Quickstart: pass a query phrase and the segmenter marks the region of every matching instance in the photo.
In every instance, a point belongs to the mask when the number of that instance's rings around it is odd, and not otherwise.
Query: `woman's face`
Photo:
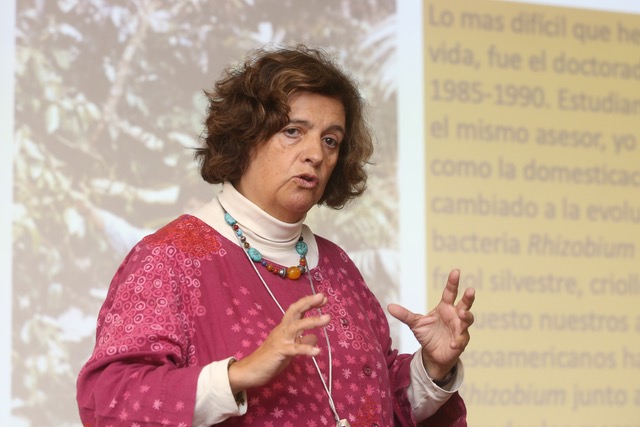
[[[344,107],[339,99],[302,91],[293,94],[289,101],[290,108],[289,123],[282,129],[264,142],[258,145],[252,153],[248,168],[239,181],[234,184],[238,191],[269,214],[282,221],[291,223],[299,221],[320,199],[338,159],[339,147],[343,140],[345,132],[345,116]]]

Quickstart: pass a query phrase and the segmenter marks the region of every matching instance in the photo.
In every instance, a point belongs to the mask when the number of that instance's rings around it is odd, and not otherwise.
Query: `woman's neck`
[[[230,213],[236,220],[246,234],[251,234],[251,238],[261,240],[265,243],[269,242],[289,244],[294,244],[300,235],[304,218],[295,223],[288,223],[281,221],[270,215],[237,191],[231,183],[226,182],[223,186],[222,190],[218,195],[218,201],[225,211]]]
[[[197,217],[215,229],[229,240],[238,243],[236,235],[232,229],[224,220],[224,213],[228,212],[236,221],[246,237],[249,244],[261,252],[266,259],[285,266],[297,265],[299,257],[295,250],[295,244],[301,235],[309,247],[307,262],[311,268],[318,264],[318,253],[317,244],[311,230],[303,224],[303,220],[293,224],[280,221],[264,211],[236,190],[231,183],[225,181],[221,192],[211,201],[192,214]]]

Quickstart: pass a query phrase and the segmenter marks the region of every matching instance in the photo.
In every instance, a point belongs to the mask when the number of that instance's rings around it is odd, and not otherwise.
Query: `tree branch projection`
[[[24,0],[16,3],[16,109],[14,183],[13,263],[12,414],[29,425],[75,425],[78,411],[72,399],[56,399],[61,394],[73,396],[76,373],[89,356],[94,339],[96,314],[112,275],[136,236],[158,227],[182,212],[187,202],[209,200],[212,189],[199,181],[190,148],[202,130],[203,90],[210,87],[225,65],[241,60],[248,50],[272,42],[290,45],[301,42],[328,49],[357,79],[370,104],[371,123],[375,123],[379,144],[366,195],[336,216],[329,209],[319,209],[309,221],[313,230],[342,244],[357,261],[366,280],[382,301],[394,302],[397,225],[395,90],[388,62],[393,62],[395,28],[384,23],[392,22],[396,2],[352,2],[336,0],[330,9],[324,3],[287,0],[258,0],[254,2],[236,2],[135,0],[130,2],[107,0],[85,2]],[[385,45],[385,57],[372,58]]]
[[[149,16],[157,7],[157,1],[143,1],[137,5],[137,13],[136,17],[137,21],[136,30],[125,47],[118,63],[114,81],[112,85],[107,99],[102,110],[101,118],[96,127],[92,135],[89,139],[91,147],[97,142],[105,128],[116,116],[117,106],[124,93],[127,80],[130,74],[131,67],[136,53],[145,40],[149,24]]]

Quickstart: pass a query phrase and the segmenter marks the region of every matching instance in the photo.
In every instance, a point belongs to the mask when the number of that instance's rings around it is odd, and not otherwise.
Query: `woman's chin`
[[[313,199],[309,198],[311,199],[305,201],[297,200],[285,206],[277,216],[280,220],[291,223],[295,223],[304,218],[307,213],[316,205],[317,201],[314,197]]]

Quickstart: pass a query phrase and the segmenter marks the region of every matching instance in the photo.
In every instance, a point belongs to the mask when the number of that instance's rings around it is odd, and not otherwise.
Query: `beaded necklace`
[[[308,248],[301,235],[296,244],[296,251],[300,257],[300,263],[297,267],[293,267],[277,269],[267,261],[262,258],[262,256],[258,250],[250,246],[245,237],[237,222],[226,210],[224,216],[226,223],[232,227],[248,258],[253,261],[252,265],[261,282],[284,316],[285,311],[256,267],[255,264],[259,263],[267,268],[268,271],[283,278],[286,277],[293,280],[297,280],[302,275],[306,273],[311,287],[312,295],[317,293],[307,266],[306,257]],[[325,381],[316,358],[312,356],[312,360],[329,400],[329,405],[336,422],[336,427],[350,427],[349,421],[345,419],[341,419],[337,411],[332,395],[332,373],[333,367],[331,346],[326,327],[322,327],[327,346],[329,370],[328,371],[328,385]],[[316,308],[319,315],[323,314],[321,308]],[[290,276],[289,271],[295,271]]]
[[[308,251],[308,246],[303,240],[303,236],[300,236],[295,246],[296,251],[300,257],[299,265],[295,266],[278,268],[262,257],[261,253],[255,248],[251,247],[235,219],[226,211],[224,217],[226,223],[231,226],[240,242],[252,261],[259,263],[266,268],[269,272],[284,278],[295,280],[299,279],[302,275],[308,271],[307,264],[306,255]]]

